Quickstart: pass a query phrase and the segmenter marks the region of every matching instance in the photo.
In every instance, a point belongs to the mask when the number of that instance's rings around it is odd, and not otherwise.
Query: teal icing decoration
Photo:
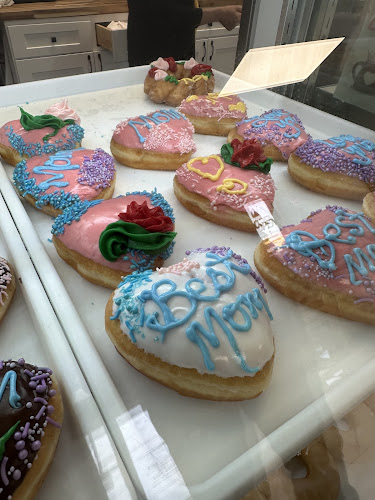
[[[224,333],[243,370],[248,373],[256,373],[260,368],[248,366],[238,347],[236,340],[231,330],[241,332],[251,330],[252,320],[258,318],[258,312],[264,308],[272,321],[272,315],[259,289],[255,288],[251,291],[237,297],[235,302],[224,307],[221,315],[211,304],[217,300],[223,293],[230,290],[234,286],[236,278],[235,271],[247,276],[251,271],[251,267],[247,264],[238,265],[230,260],[233,253],[231,249],[223,256],[213,253],[207,252],[206,273],[212,283],[214,289],[213,293],[208,294],[206,285],[203,280],[196,278],[189,279],[185,284],[185,290],[178,290],[175,282],[170,279],[162,279],[152,284],[151,289],[143,291],[136,297],[136,289],[146,283],[151,281],[151,271],[140,274],[134,274],[125,278],[120,287],[122,296],[114,300],[118,310],[111,319],[120,319],[124,316],[123,324],[128,328],[131,341],[136,342],[136,334],[143,334],[140,330],[144,325],[157,333],[158,340],[163,343],[168,332],[179,326],[186,325],[196,312],[199,301],[208,303],[204,311],[206,327],[194,320],[186,329],[186,335],[188,339],[199,347],[207,370],[214,371],[215,365],[211,358],[208,345],[214,348],[220,347],[220,341],[215,331],[214,321]],[[183,317],[175,318],[167,302],[177,297],[187,301],[186,313]],[[144,308],[147,301],[152,301],[158,311],[145,315]],[[242,315],[243,323],[238,323],[233,319],[237,311]],[[131,322],[129,318],[129,312],[137,310],[136,320]],[[219,264],[224,264],[225,271],[214,268]]]
[[[372,141],[365,140],[349,135],[339,135],[341,136],[331,138],[327,140],[316,140],[317,143],[322,143],[335,148],[340,148],[345,152],[353,156],[358,155],[360,158],[354,158],[353,162],[360,165],[370,165],[372,162],[372,160],[366,156],[366,152],[370,152],[375,151],[375,145]],[[353,142],[354,144],[347,146],[347,142]]]
[[[144,126],[148,129],[151,129],[153,125],[158,125],[162,123],[167,123],[172,120],[182,119],[187,120],[185,116],[172,109],[167,110],[158,111],[150,115],[140,115],[138,120],[129,120],[128,124],[134,129],[141,143],[144,143],[146,139],[139,131],[136,126]]]
[[[16,372],[13,370],[9,370],[4,376],[0,386],[0,401],[2,398],[5,390],[9,382],[10,389],[9,398],[9,402],[10,406],[16,409],[20,408],[22,406],[21,402],[21,398],[18,394],[16,390],[16,386],[17,376]]]
[[[39,184],[39,188],[42,190],[47,190],[51,186],[61,187],[65,187],[69,185],[69,182],[63,181],[64,182],[59,181],[64,178],[64,174],[60,171],[71,170],[79,170],[80,166],[79,164],[73,165],[71,164],[70,159],[73,155],[71,150],[66,151],[58,151],[45,162],[44,165],[37,166],[33,168],[33,173],[41,175],[48,175],[52,177],[46,180]],[[61,162],[65,162],[65,164],[56,164],[57,161]],[[86,149],[84,148],[79,148],[74,151]]]
[[[328,223],[322,230],[324,238],[320,239],[314,235],[306,231],[297,230],[290,233],[285,239],[286,246],[296,251],[301,255],[307,257],[313,257],[321,268],[332,271],[336,269],[335,260],[335,248],[332,242],[353,245],[357,243],[357,238],[364,235],[366,229],[375,235],[375,229],[366,218],[362,212],[358,213],[349,213],[342,209],[335,210],[335,223]],[[354,247],[353,252],[354,256],[349,254],[344,254],[344,259],[348,269],[351,283],[355,286],[361,285],[364,280],[357,280],[355,276],[355,270],[362,276],[368,276],[368,271],[375,272],[375,244],[368,244],[366,248],[368,256],[362,248]],[[329,248],[331,257],[327,260],[316,254],[313,250],[319,249],[323,255],[328,256],[325,246]],[[341,228],[349,229],[349,236],[345,239],[340,238],[342,232]],[[303,236],[310,238],[310,241],[302,240]],[[361,225],[353,221],[360,221]],[[353,259],[356,258],[357,262]]]

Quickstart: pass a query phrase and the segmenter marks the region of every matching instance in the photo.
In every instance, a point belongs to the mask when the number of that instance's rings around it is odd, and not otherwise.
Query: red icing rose
[[[210,71],[211,71],[212,74],[212,66],[207,65],[203,64],[198,64],[194,66],[191,71],[192,76],[200,75],[203,73]]]
[[[163,58],[167,63],[168,61],[169,66],[169,70],[173,72],[176,72],[177,68],[177,65],[173,57],[169,57],[167,58]]]
[[[150,77],[154,77],[156,72],[157,70],[158,72],[158,68],[157,67],[153,67],[149,70],[148,74]]]
[[[135,223],[151,232],[166,232],[173,231],[173,223],[170,217],[166,216],[161,208],[157,206],[152,208],[148,207],[146,200],[141,205],[134,201],[129,204],[125,213],[120,213],[119,218],[124,221],[127,222]]]
[[[255,165],[259,166],[259,163],[263,163],[267,159],[263,151],[261,144],[255,139],[246,139],[242,143],[237,139],[233,139],[231,143],[233,149],[232,162],[238,162],[242,168],[246,167],[246,166],[255,164]]]

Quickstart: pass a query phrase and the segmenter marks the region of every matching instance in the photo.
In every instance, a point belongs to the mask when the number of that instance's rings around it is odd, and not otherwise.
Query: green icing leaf
[[[10,428],[0,439],[0,461],[1,461],[5,452],[5,445],[8,440],[12,437],[15,432],[21,421],[20,420]]]
[[[224,160],[227,164],[231,164],[235,166],[240,167],[240,164],[237,162],[232,162],[233,148],[230,143],[225,143],[221,148],[221,155]]]
[[[201,74],[208,77],[208,78],[212,77],[212,73],[211,71],[207,71],[203,73]]]
[[[169,75],[164,78],[165,81],[168,81],[175,84],[176,85],[178,85],[179,82],[177,78],[173,75]]]
[[[114,223],[109,224],[101,234],[99,240],[99,249],[105,259],[111,262],[116,260],[127,253],[132,249],[141,250],[148,254],[152,255],[159,254],[166,250],[176,236],[176,232],[169,231],[164,233],[158,232],[151,232],[137,224],[120,220]]]
[[[50,127],[54,129],[54,132],[47,135],[43,137],[43,141],[47,142],[49,138],[55,136],[61,128],[75,123],[73,119],[62,120],[54,115],[38,115],[34,116],[29,113],[25,111],[20,106],[21,115],[20,122],[23,128],[27,131],[45,128],[46,127]]]

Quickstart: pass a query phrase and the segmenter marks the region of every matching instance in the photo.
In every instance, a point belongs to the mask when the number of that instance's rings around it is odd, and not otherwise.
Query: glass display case
[[[119,289],[97,285],[110,267],[98,253],[109,216],[100,212],[106,201],[81,202],[62,191],[55,207],[68,209],[55,219],[34,206],[51,202],[24,171],[38,149],[36,139],[28,144],[9,128],[5,136],[13,148],[26,153],[25,162],[15,170],[4,158],[0,164],[0,254],[11,263],[18,284],[15,299],[0,327],[3,360],[25,358],[27,362],[51,366],[59,383],[65,407],[64,426],[51,469],[36,498],[104,498],[281,500],[307,498],[372,500],[375,462],[375,223],[371,219],[375,175],[371,43],[373,2],[271,2],[244,1],[236,63],[252,47],[344,36],[348,37],[306,81],[274,89],[242,93],[231,110],[246,110],[247,116],[229,135],[194,134],[195,151],[180,176],[159,166],[169,158],[163,149],[157,168],[132,168],[117,161],[113,203],[129,195],[135,204],[147,197],[153,223],[162,210],[173,223],[165,233],[178,233],[173,244],[163,247],[164,262],[139,258],[128,225],[126,239],[116,240],[110,251],[121,251],[115,258],[137,267]],[[74,136],[74,146],[115,154],[114,140],[127,125],[140,144],[127,149],[157,150],[174,139],[184,119],[172,106],[153,102],[143,90],[149,65],[5,86],[0,89],[0,126],[24,115],[34,123],[60,100],[67,98],[71,122],[53,127],[76,126],[78,116],[86,133]],[[31,167],[59,190],[68,189],[74,154],[65,145],[59,153],[59,145],[69,140],[66,134],[51,139],[54,146],[44,164]],[[198,386],[183,388],[192,373],[213,388],[246,391],[268,366],[267,380],[250,396],[203,397]],[[59,238],[78,255],[81,247],[101,263],[100,274],[82,277],[85,260],[72,264],[55,241]],[[115,344],[111,325],[121,316],[122,333],[146,363],[138,364],[120,342]],[[154,125],[165,127],[173,120],[179,123],[169,136],[147,138]],[[182,203],[180,182],[201,196]],[[213,69],[217,93],[231,76]],[[98,160],[85,160],[92,179],[97,177]],[[115,219],[137,226],[137,235],[153,232],[116,215]],[[159,383],[164,365],[172,366],[167,382]],[[98,210],[85,227],[77,225],[93,210]],[[210,92],[208,101],[215,107],[220,97]],[[61,227],[72,235],[69,241],[61,237]],[[194,202],[205,197],[209,200],[203,208]],[[305,165],[312,178],[298,174]],[[262,141],[259,151],[252,141],[254,137]],[[158,268],[152,276],[146,265]],[[0,141],[1,154],[10,161]],[[364,197],[369,201],[362,214]],[[183,144],[192,144],[185,134]]]

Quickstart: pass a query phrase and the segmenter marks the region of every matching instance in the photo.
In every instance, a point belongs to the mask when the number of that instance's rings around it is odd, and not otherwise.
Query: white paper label
[[[245,208],[250,218],[254,224],[259,235],[262,240],[267,241],[271,244],[278,246],[284,245],[285,241],[279,228],[275,222],[272,215],[264,201],[260,200],[245,204]]]

